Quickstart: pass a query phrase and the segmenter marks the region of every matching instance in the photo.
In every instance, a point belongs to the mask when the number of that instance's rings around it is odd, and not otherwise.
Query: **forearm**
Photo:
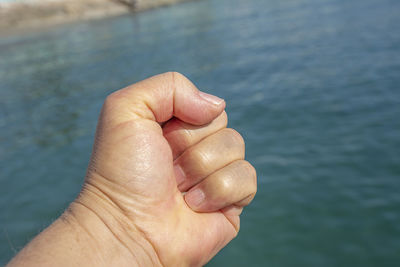
[[[144,238],[138,235],[133,231],[126,233],[124,228],[116,218],[114,218],[110,207],[97,197],[93,198],[88,192],[87,196],[82,197],[77,201],[73,202],[65,213],[35,238],[22,250],[17,255],[6,267],[23,266],[139,266],[149,266],[156,265],[157,261],[156,253],[153,255],[145,248],[150,246]]]
[[[104,254],[92,252],[97,252],[101,249],[97,243],[92,238],[88,232],[79,225],[71,215],[64,214],[51,225],[35,238],[21,251],[17,255],[7,266],[53,266],[66,265],[75,266],[93,261],[99,267],[104,261],[100,258]],[[100,228],[96,219],[87,216],[87,220],[95,222],[94,228]],[[107,236],[104,232],[99,235],[103,235],[106,240]]]

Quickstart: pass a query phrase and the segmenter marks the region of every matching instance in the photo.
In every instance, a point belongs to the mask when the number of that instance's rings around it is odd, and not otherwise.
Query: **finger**
[[[198,212],[211,212],[223,209],[234,204],[236,206],[242,207],[248,205],[254,197],[257,189],[256,172],[253,166],[245,160],[238,160],[212,174],[188,191],[185,195],[185,200],[191,209]]]
[[[185,122],[196,125],[202,125],[210,122],[214,119],[224,110],[225,106],[224,100],[212,95],[199,91],[194,84],[181,74],[174,72],[170,72],[154,76],[115,92],[108,96],[103,107],[103,116],[106,121],[115,125],[128,121],[139,119],[147,119],[161,123],[169,120],[174,116]]]
[[[222,209],[221,210],[221,211],[234,227],[237,233],[238,231],[239,233],[240,225],[240,217],[239,217],[243,210],[243,207],[241,206],[237,206],[233,204]]]
[[[225,111],[220,114],[220,115],[207,125],[203,126],[197,126],[186,123],[180,120],[175,118],[169,121],[164,125],[163,130],[163,135],[168,141],[172,150],[173,154],[173,158],[176,159],[183,151],[197,143],[201,140],[210,135],[224,128],[226,128],[227,124],[227,115]]]
[[[183,192],[199,182],[204,178],[221,168],[236,160],[244,159],[245,147],[243,139],[239,133],[232,129],[225,128],[202,140],[202,141],[186,150],[180,157],[175,160],[174,164],[175,176],[179,190]]]
[[[238,216],[242,213],[243,209],[243,206],[238,206],[234,204],[233,204],[219,210],[225,214],[225,216]]]

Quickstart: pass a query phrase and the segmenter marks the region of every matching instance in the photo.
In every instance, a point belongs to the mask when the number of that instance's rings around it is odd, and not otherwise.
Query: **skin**
[[[152,77],[113,93],[105,100],[98,123],[93,151],[84,184],[79,195],[61,217],[30,242],[7,266],[200,266],[205,264],[222,248],[236,236],[239,230],[241,209],[251,202],[256,192],[256,173],[251,164],[244,160],[244,140],[235,130],[226,128],[227,116],[224,111],[225,103],[222,99],[200,92],[189,80],[179,73],[170,72]]]

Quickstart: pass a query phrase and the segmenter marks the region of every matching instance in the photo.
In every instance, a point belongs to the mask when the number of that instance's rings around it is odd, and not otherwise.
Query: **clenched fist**
[[[251,202],[256,192],[256,173],[251,164],[244,160],[245,150],[243,138],[235,130],[227,128],[227,116],[224,111],[225,102],[217,97],[201,92],[181,74],[172,72],[155,76],[113,93],[106,99],[99,119],[93,151],[82,191],[63,216],[38,236],[13,259],[10,266],[157,266],[202,266],[238,234],[241,210]]]

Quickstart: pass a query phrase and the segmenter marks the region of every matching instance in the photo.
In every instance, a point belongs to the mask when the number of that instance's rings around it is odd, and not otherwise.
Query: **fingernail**
[[[220,105],[224,100],[216,96],[203,92],[199,91],[199,93],[200,97],[201,97],[207,101],[215,105]]]
[[[194,190],[187,193],[185,196],[186,203],[191,207],[199,207],[202,202],[203,202],[205,198],[205,194],[204,193],[201,189],[198,188]]]
[[[182,184],[184,182],[185,178],[185,174],[183,170],[179,164],[175,164],[177,165],[174,165],[174,171],[176,179],[177,185],[178,186]]]

